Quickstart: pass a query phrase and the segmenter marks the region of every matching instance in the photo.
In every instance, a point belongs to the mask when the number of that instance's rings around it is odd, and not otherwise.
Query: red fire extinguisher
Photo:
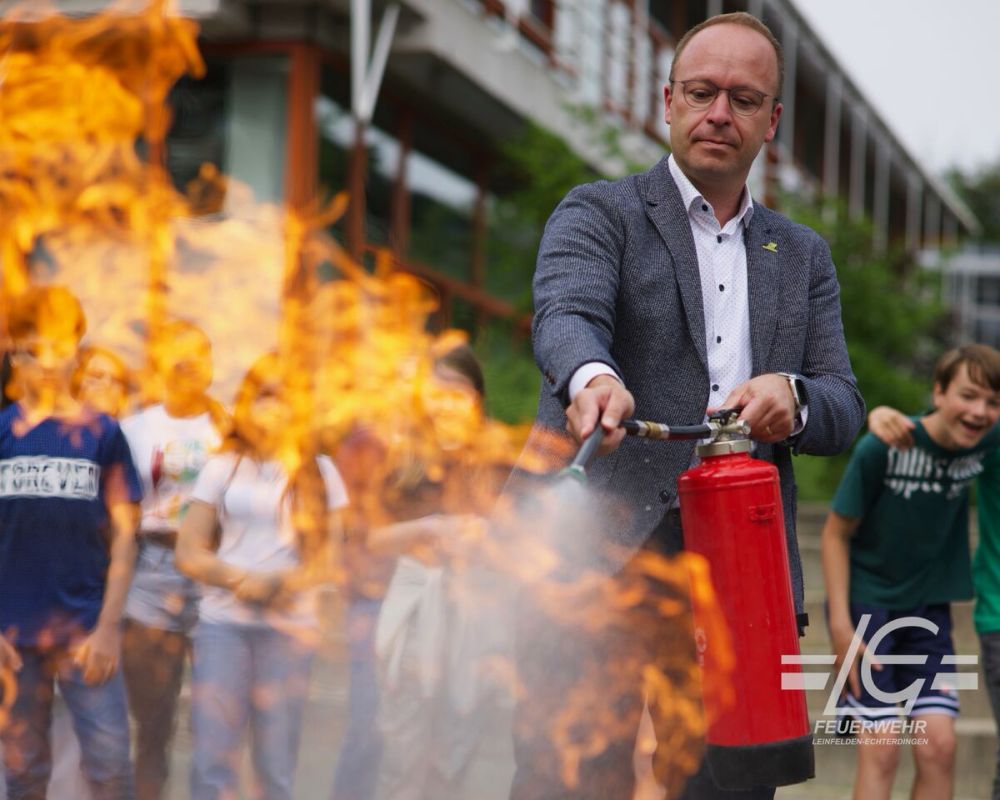
[[[628,434],[651,439],[711,440],[696,449],[702,463],[679,476],[678,489],[685,550],[702,555],[709,564],[714,590],[729,628],[735,671],[729,671],[729,659],[714,657],[712,648],[720,645],[705,636],[696,599],[692,598],[696,640],[704,685],[703,700],[709,721],[706,758],[713,780],[721,789],[734,790],[799,783],[815,776],[814,754],[804,690],[783,688],[782,674],[802,673],[799,664],[798,623],[793,602],[778,471],[772,463],[751,458],[750,426],[737,418],[742,409],[726,409],[716,412],[702,425],[679,426],[629,419],[621,423]],[[585,443],[566,472],[582,475],[602,436],[599,426]],[[735,704],[722,701],[729,693],[716,690],[724,680],[735,680]]]
[[[737,423],[734,414],[713,441],[696,448],[702,462],[679,476],[678,489],[685,550],[701,554],[708,561],[717,598],[728,623],[735,662],[736,702],[725,708],[710,708],[715,692],[705,692],[709,724],[706,758],[714,780],[721,788],[734,790],[758,786],[778,786],[804,781],[815,775],[812,739],[804,691],[782,689],[782,674],[802,670],[797,664],[782,664],[782,657],[799,655],[797,620],[793,602],[778,471],[773,464],[750,457],[751,443],[746,433],[726,433]],[[698,640],[705,683],[713,681],[711,651],[713,641]],[[698,633],[698,608],[694,608],[696,637]]]

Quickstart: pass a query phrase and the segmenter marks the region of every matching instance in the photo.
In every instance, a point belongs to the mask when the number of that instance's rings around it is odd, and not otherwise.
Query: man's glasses
[[[696,109],[704,109],[712,105],[720,92],[727,92],[730,109],[739,116],[751,116],[757,112],[769,95],[749,87],[740,87],[722,88],[707,80],[701,79],[674,81],[682,86],[683,93],[686,103]]]

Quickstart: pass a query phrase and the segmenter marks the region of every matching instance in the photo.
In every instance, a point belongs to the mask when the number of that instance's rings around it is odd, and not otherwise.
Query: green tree
[[[874,249],[871,223],[851,221],[842,207],[821,207],[790,198],[784,205],[790,217],[816,230],[829,243],[840,281],[843,327],[852,365],[868,409],[884,403],[914,414],[928,405],[933,365],[947,343],[947,318],[940,300],[940,273],[921,268],[901,251],[878,252]],[[832,495],[848,458],[846,454],[836,458],[799,457],[795,464],[802,497],[823,501]]]
[[[534,124],[529,124],[521,135],[503,146],[503,171],[495,182],[508,188],[495,199],[490,220],[489,259],[486,290],[511,302],[520,312],[530,312],[532,307],[531,287],[537,253],[546,221],[560,201],[576,185],[614,176],[598,172],[573,151],[563,139]],[[522,422],[532,418],[536,409],[540,378],[531,353],[530,340],[514,331],[509,323],[493,322],[477,333],[475,346],[484,363],[488,386],[488,409],[496,418],[511,422]],[[579,108],[571,110],[575,119],[592,132],[592,141],[607,160],[621,164],[621,174],[639,168],[626,158],[620,146],[616,129],[601,121],[595,111]]]

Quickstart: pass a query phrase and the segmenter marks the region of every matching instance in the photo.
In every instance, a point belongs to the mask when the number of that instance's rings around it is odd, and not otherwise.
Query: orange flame
[[[254,202],[248,190],[206,165],[184,196],[175,191],[160,162],[170,120],[164,100],[181,75],[201,76],[205,69],[196,47],[197,26],[175,14],[167,0],[147,4],[121,3],[86,20],[69,20],[34,2],[0,21],[0,250],[0,304],[34,282],[60,282],[72,287],[88,313],[90,338],[108,345],[141,369],[141,403],[157,400],[162,390],[151,353],[158,328],[174,315],[201,324],[213,342],[216,390],[227,400],[248,365],[263,351],[278,350],[293,422],[284,433],[292,441],[318,440],[332,453],[356,430],[369,431],[374,443],[369,455],[356,451],[364,472],[349,482],[354,513],[369,527],[394,520],[390,490],[410,464],[419,464],[424,477],[440,486],[438,512],[487,514],[528,433],[485,420],[472,408],[459,421],[458,449],[444,450],[428,408],[434,361],[465,337],[459,331],[432,336],[425,325],[437,302],[425,284],[392,268],[386,253],[370,274],[323,231],[347,209],[345,194],[306,214]],[[643,695],[652,710],[660,745],[655,762],[672,795],[697,766],[705,727],[690,619],[693,601],[718,637],[726,636],[703,561],[691,554],[670,562],[654,557],[636,559],[620,581],[590,572],[571,584],[545,583],[559,568],[562,556],[534,535],[532,525],[521,519],[515,539],[486,536],[481,526],[467,526],[467,547],[453,549],[536,587],[541,610],[569,629],[623,636],[627,630],[673,631],[626,651],[630,660],[592,663],[570,677],[553,713],[534,722],[558,748],[560,773],[567,784],[576,782],[578,764],[637,726],[633,715],[603,720],[605,735],[578,737],[576,723],[594,713],[593,697],[613,693]],[[562,464],[568,448],[563,444],[523,459],[521,465],[542,472]],[[733,700],[724,686],[708,706],[719,709]],[[151,158],[139,158],[135,142],[142,141]],[[322,278],[331,266],[337,278]]]

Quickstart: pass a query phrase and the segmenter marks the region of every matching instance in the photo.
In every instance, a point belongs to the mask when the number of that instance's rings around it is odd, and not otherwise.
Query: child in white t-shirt
[[[191,796],[195,800],[238,795],[239,750],[246,727],[251,728],[252,760],[261,795],[272,800],[290,800],[312,657],[319,637],[315,585],[331,578],[333,558],[340,531],[338,510],[348,503],[344,486],[331,460],[303,453],[299,443],[285,438],[291,427],[290,406],[283,394],[279,357],[272,355],[259,360],[245,378],[238,395],[231,434],[199,475],[180,533],[176,554],[178,569],[203,585],[199,622],[194,633]],[[222,527],[218,548],[213,550],[212,540],[217,524]]]

